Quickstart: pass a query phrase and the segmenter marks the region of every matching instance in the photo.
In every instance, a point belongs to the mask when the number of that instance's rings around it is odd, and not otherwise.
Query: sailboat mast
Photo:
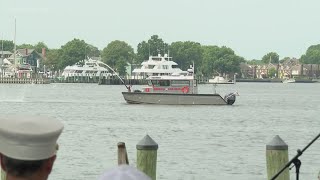
[[[16,20],[15,18],[15,23],[14,36],[14,65],[16,65]]]
[[[4,36],[2,34],[2,49],[1,60],[2,58],[1,65],[3,62],[3,46]]]

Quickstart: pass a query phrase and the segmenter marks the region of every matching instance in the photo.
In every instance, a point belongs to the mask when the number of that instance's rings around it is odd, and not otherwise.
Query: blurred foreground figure
[[[36,116],[6,116],[4,117],[0,117],[0,158],[3,178],[7,180],[47,180],[52,170],[54,162],[56,158],[56,153],[58,149],[57,140],[63,129],[63,125],[60,121],[46,117]]]

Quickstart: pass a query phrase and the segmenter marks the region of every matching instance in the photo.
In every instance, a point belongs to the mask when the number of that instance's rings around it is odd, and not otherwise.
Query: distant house
[[[300,66],[300,64],[299,59],[293,58],[289,59],[288,59],[281,63],[279,69],[279,78],[283,79],[288,78],[292,78],[293,75],[297,75],[301,73],[298,66]]]
[[[9,57],[13,54],[9,51],[0,51],[0,65],[3,65],[4,63],[4,59],[10,58]]]
[[[9,51],[0,51],[0,59],[2,59],[9,58],[13,53]]]
[[[277,77],[281,79],[300,77],[318,78],[320,75],[320,64],[301,64],[298,58],[292,58],[284,61],[280,64],[274,64],[268,63],[270,64],[254,65],[249,65],[244,63],[240,64],[241,74],[242,72],[242,78],[268,78],[269,73],[271,69],[275,69],[278,72]]]
[[[257,65],[256,68],[255,72],[256,76],[256,78],[262,78],[260,79],[267,78],[268,78],[269,74],[269,72],[272,68],[273,69],[277,70],[278,68],[278,64],[274,64],[270,63],[269,64],[261,65]]]
[[[303,64],[304,72],[303,72],[306,76],[310,77],[315,78],[320,76],[320,65],[318,64]]]
[[[255,75],[256,65],[250,65],[246,63],[240,63],[241,78],[255,78]]]
[[[8,58],[16,68],[16,72],[18,75],[18,77],[28,78],[33,77],[30,75],[34,74],[38,74],[41,71],[43,71],[43,62],[45,58],[45,54],[46,52],[44,47],[41,54],[37,52],[33,49],[20,49],[16,50],[15,55],[13,54]]]

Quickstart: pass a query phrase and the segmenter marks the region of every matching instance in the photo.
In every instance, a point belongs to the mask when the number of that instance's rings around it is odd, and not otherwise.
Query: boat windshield
[[[171,82],[172,86],[190,86],[190,81],[188,80],[172,80]]]
[[[151,80],[152,85],[155,86],[170,86],[170,80]]]

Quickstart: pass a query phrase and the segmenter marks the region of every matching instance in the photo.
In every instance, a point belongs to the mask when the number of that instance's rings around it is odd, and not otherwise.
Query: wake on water
[[[30,93],[31,86],[34,86],[34,84],[25,84],[17,87],[18,86],[12,87],[8,86],[0,88],[0,102],[26,102],[26,98],[29,92]],[[7,92],[10,91],[10,93]]]

